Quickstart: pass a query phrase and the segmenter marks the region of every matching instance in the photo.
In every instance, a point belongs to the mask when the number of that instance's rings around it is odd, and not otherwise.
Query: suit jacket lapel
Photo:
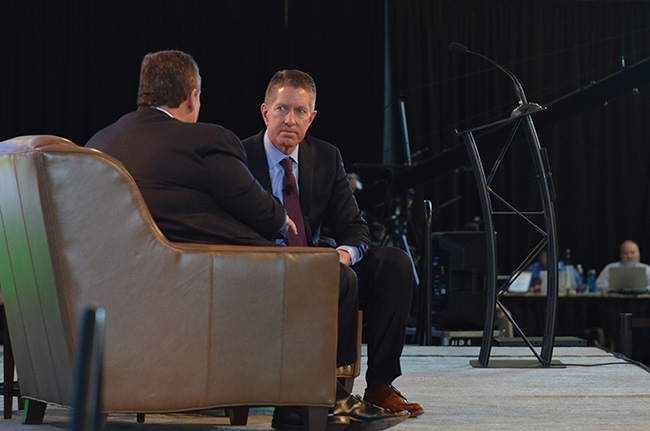
[[[247,148],[248,163],[249,169],[255,178],[257,178],[261,186],[270,193],[273,193],[266,154],[264,150],[264,146],[263,142],[264,130],[261,133],[255,136],[255,145],[251,147]]]
[[[305,139],[300,143],[299,152],[299,188],[301,208],[305,218],[308,218],[310,211],[310,207],[312,192],[314,168],[314,156],[312,148],[309,142]]]

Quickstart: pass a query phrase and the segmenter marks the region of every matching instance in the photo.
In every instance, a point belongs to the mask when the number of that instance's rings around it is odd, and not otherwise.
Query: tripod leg
[[[414,278],[415,284],[419,286],[419,279],[416,267],[415,266],[412,255],[410,251],[409,245],[405,234],[402,234],[400,238],[399,244],[401,249],[405,251],[409,257],[411,262]]]

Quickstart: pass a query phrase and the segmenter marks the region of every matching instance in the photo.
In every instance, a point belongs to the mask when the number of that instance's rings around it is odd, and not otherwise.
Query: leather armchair
[[[160,413],[233,406],[309,406],[309,416],[317,419],[312,428],[324,428],[327,409],[335,401],[335,368],[338,267],[337,253],[329,249],[226,246],[171,243],[162,235],[152,219],[132,177],[118,161],[102,153],[54,136],[28,136],[0,142],[0,279],[22,397],[37,402],[71,406],[79,327],[79,316],[84,307],[100,307],[106,311],[102,406],[103,413]]]

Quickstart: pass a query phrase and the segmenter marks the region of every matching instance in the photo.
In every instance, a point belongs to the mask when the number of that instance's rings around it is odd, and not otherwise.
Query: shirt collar
[[[286,155],[279,150],[272,144],[268,135],[268,128],[264,134],[264,146],[268,164],[270,168],[274,167],[274,166],[279,164],[284,158],[289,157],[297,164],[299,163],[298,160],[299,145],[288,155]]]
[[[175,118],[170,112],[160,107],[154,106],[151,107],[154,109],[156,109],[165,113],[170,117],[173,118]]]

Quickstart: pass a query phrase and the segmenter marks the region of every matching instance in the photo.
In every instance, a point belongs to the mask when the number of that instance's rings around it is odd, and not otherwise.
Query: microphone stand
[[[432,339],[432,305],[433,297],[432,292],[433,280],[432,259],[432,236],[433,222],[437,215],[445,208],[460,200],[463,196],[457,196],[433,208],[432,204],[430,200],[424,200],[424,235],[425,241],[423,247],[423,275],[424,281],[422,285],[428,287],[419,291],[419,311],[417,320],[415,341],[419,344],[429,346],[433,344]]]
[[[497,305],[503,311],[543,367],[550,367],[554,342],[555,318],[557,301],[558,281],[557,234],[554,211],[555,192],[546,150],[541,148],[531,115],[544,110],[539,104],[528,102],[522,86],[514,74],[502,66],[481,54],[469,50],[464,45],[454,42],[449,45],[450,51],[457,54],[471,53],[485,59],[502,71],[513,81],[519,105],[510,113],[510,118],[461,132],[456,131],[456,135],[462,137],[469,154],[479,192],[485,228],[488,262],[486,315],[482,341],[478,362],[471,361],[473,366],[488,367],[492,341],[492,333],[494,326],[494,316]],[[493,214],[508,214],[520,216],[541,234],[542,238],[535,248],[536,251],[546,245],[548,258],[548,282],[545,324],[542,345],[541,355],[537,353],[531,343],[498,299],[516,279],[530,257],[531,252],[502,288],[496,290],[497,267],[496,231],[493,218]],[[490,184],[517,130],[521,124],[527,141],[534,168],[542,203],[543,211],[532,213],[519,211],[492,190]],[[513,129],[490,173],[486,176],[473,132],[505,124],[512,123]],[[526,214],[542,214],[544,219],[544,227],[538,226],[528,218]],[[492,197],[498,200],[510,210],[506,212],[495,212],[492,207]]]
[[[400,113],[401,121],[400,121],[404,143],[405,147],[404,146],[405,156],[405,163],[408,167],[412,165],[412,160],[410,147],[410,143],[408,133],[405,105],[403,98],[400,95],[399,99]]]

